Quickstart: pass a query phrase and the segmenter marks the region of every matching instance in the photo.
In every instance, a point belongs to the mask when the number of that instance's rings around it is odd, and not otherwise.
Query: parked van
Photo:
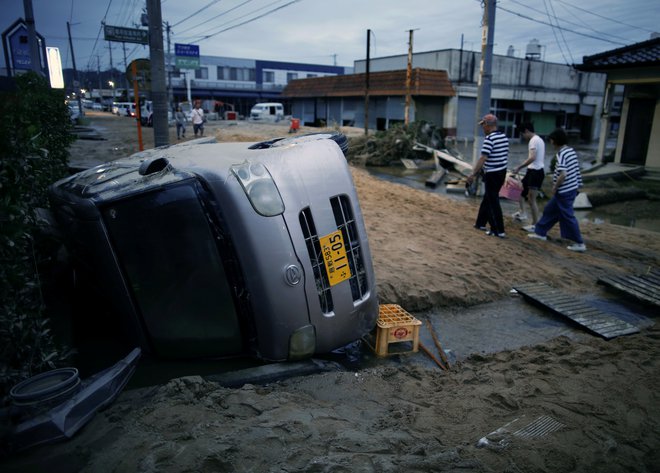
[[[284,111],[282,103],[260,103],[253,106],[250,113],[250,118],[253,120],[262,120],[279,121],[284,118]]]
[[[367,335],[374,328],[378,317],[378,301],[370,251],[358,198],[344,154],[345,135],[328,133],[272,140],[259,143],[209,143],[158,148],[98,166],[59,181],[50,188],[52,207],[71,257],[78,294],[86,294],[96,307],[111,308],[112,313],[103,319],[103,311],[93,311],[95,331],[120,328],[133,346],[140,346],[145,352],[168,358],[219,357],[250,354],[264,360],[294,360],[332,351]]]
[[[135,116],[135,104],[132,102],[114,102],[113,104],[112,113],[121,116]]]

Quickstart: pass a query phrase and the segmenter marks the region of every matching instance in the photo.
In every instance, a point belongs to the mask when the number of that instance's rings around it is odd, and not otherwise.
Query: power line
[[[178,34],[182,34],[189,31],[194,29],[215,19],[221,16],[229,13],[239,8],[248,3],[252,2],[254,0],[246,0],[238,5],[226,11],[222,12],[217,15],[206,20],[196,25],[182,31]]]
[[[625,26],[646,31],[650,33],[654,33],[654,30],[650,30],[636,25],[633,25],[598,14],[592,11],[581,8],[569,3],[562,0],[555,0],[560,3],[564,4],[581,11],[612,22]]]
[[[294,4],[299,2],[302,0],[294,0],[274,8],[260,15],[258,15],[243,22],[220,30],[200,37],[196,42],[205,40],[224,32],[234,29],[252,22],[264,17],[270,15],[270,14]],[[275,1],[265,6],[266,7],[259,8],[253,11],[235,19],[231,21],[234,21],[243,18],[251,14],[275,4],[279,1]]]
[[[523,14],[501,7],[498,3],[497,8],[503,11],[534,22],[548,26],[555,27],[561,30],[567,31],[574,34],[594,39],[605,42],[622,46],[624,46],[629,43],[627,43],[616,41],[611,40],[581,32],[573,30],[560,26],[555,26],[547,22],[533,18]]]
[[[583,20],[580,24],[571,21],[561,17],[561,21],[566,24],[572,25],[589,30],[595,33],[614,38],[618,39],[622,41],[627,42],[628,38],[596,30],[587,24]],[[547,13],[526,4],[517,0],[508,0],[511,2],[538,13],[542,15],[546,15]],[[559,18],[556,14],[553,8],[553,18],[558,22]],[[559,1],[561,0],[554,0]]]
[[[172,25],[172,27],[175,27],[188,20],[189,19],[205,10],[214,4],[219,2],[221,0],[213,0],[198,10],[182,20]]]
[[[564,53],[564,48],[559,40],[555,26],[552,21],[553,17],[550,13],[548,6],[548,0],[543,0],[544,5],[549,22],[550,21],[552,32],[558,47],[563,58],[565,63],[570,64],[566,57]],[[555,21],[559,24],[555,16]],[[569,52],[569,56],[571,51],[566,51]],[[558,31],[561,33],[561,30]],[[572,56],[571,59],[572,61]]]
[[[566,40],[563,30],[559,30],[561,36],[571,60],[571,63],[575,63],[575,61],[571,52],[570,47],[567,41]],[[550,9],[552,12],[552,16],[554,17],[556,25],[559,26],[559,20],[554,9],[554,7],[552,3],[552,0],[548,0],[549,6],[550,4]]]
[[[109,0],[108,3],[104,16],[101,22],[101,26],[99,27],[99,31],[96,38],[95,42],[93,46],[89,61],[91,61],[93,56],[96,51],[97,46],[99,38],[100,38],[101,32],[103,29],[104,23],[107,16],[113,0]],[[90,62],[88,62],[88,69],[90,65]]]

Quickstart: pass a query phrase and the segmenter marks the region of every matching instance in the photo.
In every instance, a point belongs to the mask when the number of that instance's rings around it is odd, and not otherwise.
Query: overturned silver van
[[[50,186],[52,208],[64,237],[79,278],[94,280],[117,315],[117,322],[145,351],[169,358],[213,357],[247,353],[266,360],[294,360],[332,351],[362,337],[374,327],[379,312],[369,245],[350,171],[339,144],[345,137],[320,134],[258,143],[221,143],[185,144],[152,150],[83,171]]]

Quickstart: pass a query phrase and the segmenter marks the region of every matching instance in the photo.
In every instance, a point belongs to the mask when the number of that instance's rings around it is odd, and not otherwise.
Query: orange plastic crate
[[[419,329],[421,322],[398,305],[394,304],[381,304],[379,307],[379,315],[375,329],[375,341],[372,347],[378,356],[386,356],[392,354],[396,354],[412,352],[417,352],[419,344]],[[402,342],[411,342],[404,345],[411,348],[403,351],[399,349],[405,344]],[[395,344],[398,349],[394,352],[390,351],[390,346]]]

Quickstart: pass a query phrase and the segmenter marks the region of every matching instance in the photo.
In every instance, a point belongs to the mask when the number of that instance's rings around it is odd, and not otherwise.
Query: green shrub
[[[0,116],[3,122],[0,131],[0,397],[6,401],[8,391],[16,382],[38,373],[55,367],[65,361],[68,355],[55,343],[45,316],[39,272],[40,265],[51,258],[47,251],[54,246],[44,240],[39,231],[37,209],[47,207],[47,186],[67,174],[68,148],[75,138],[70,132],[72,125],[63,92],[51,89],[45,79],[32,72],[16,77],[16,90],[0,93]]]

